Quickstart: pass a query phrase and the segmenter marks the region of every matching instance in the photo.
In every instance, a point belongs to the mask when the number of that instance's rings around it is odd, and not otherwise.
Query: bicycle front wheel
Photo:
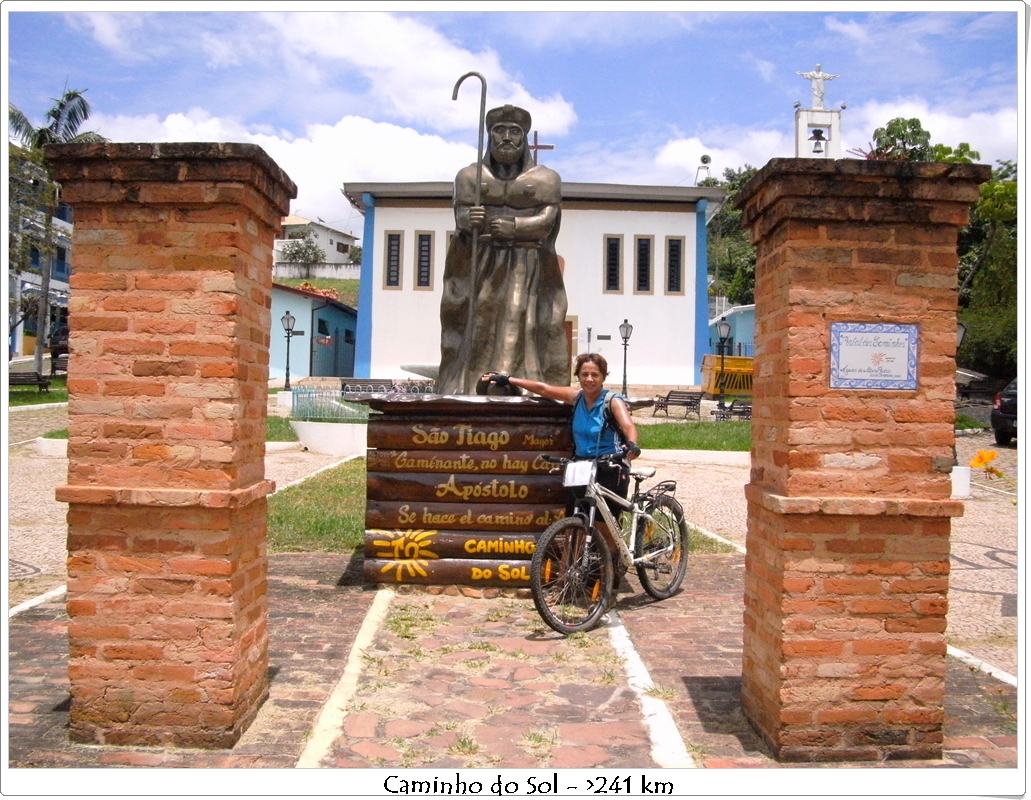
[[[597,530],[590,530],[580,517],[567,517],[553,524],[540,536],[531,563],[531,589],[534,603],[540,615],[551,628],[565,635],[594,628],[598,625],[608,608],[613,574],[612,557],[607,543]]]
[[[639,520],[637,535],[635,539],[635,560],[646,559],[636,564],[637,573],[643,587],[648,594],[657,599],[667,599],[677,592],[686,574],[689,546],[688,529],[680,504],[671,496],[661,493],[651,501],[646,509],[647,515]]]

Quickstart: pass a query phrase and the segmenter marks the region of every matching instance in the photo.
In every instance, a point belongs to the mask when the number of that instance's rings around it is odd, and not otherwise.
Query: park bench
[[[671,390],[664,396],[657,396],[654,401],[653,416],[660,410],[668,417],[670,406],[685,407],[685,418],[693,412],[700,420],[700,402],[704,393],[680,390]]]
[[[58,372],[62,372],[67,373],[68,369],[68,355],[66,354],[51,359],[51,374],[52,376]]]
[[[37,372],[11,372],[9,375],[9,386],[37,386],[40,392],[49,391],[50,379]]]
[[[991,402],[995,394],[1002,391],[1009,383],[1005,380],[998,380],[989,379],[985,380],[974,380],[965,385],[957,385],[958,400],[984,400]]]
[[[735,418],[740,419],[746,419],[750,420],[752,417],[752,404],[750,400],[741,400],[735,399],[727,406],[723,408],[718,408],[710,412],[713,414],[716,421],[727,421]]]

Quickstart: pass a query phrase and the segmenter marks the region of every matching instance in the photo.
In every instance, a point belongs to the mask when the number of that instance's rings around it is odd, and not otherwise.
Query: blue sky
[[[1018,158],[1023,108],[1022,7],[1019,2],[825,4],[648,3],[597,5],[606,11],[581,11],[587,4],[518,4],[519,11],[381,11],[391,4],[365,4],[372,11],[336,12],[344,4],[148,4],[143,12],[139,4],[68,5],[8,1],[2,6],[8,33],[7,98],[36,122],[65,87],[85,89],[95,111],[89,126],[115,141],[249,141],[263,146],[300,186],[293,210],[359,234],[361,221],[339,193],[342,183],[364,181],[447,180],[475,157],[479,83],[467,80],[456,103],[451,92],[460,75],[476,69],[488,80],[488,107],[511,102],[530,109],[542,141],[557,146],[541,158],[567,180],[690,186],[703,153],[712,156],[712,173],[793,154],[793,103],[810,104],[811,84],[796,74],[816,67],[841,77],[827,83],[826,108],[846,103],[842,132],[846,149],[867,146],[874,129],[896,116],[919,117],[938,143],[969,142],[985,162]]]

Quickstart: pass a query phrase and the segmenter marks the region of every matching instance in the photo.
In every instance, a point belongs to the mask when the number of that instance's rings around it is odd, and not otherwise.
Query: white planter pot
[[[952,487],[952,498],[957,499],[967,499],[971,497],[971,467],[954,466],[951,473]]]
[[[291,420],[290,425],[297,434],[305,448],[312,452],[343,457],[357,455],[365,456],[367,448],[367,424],[304,422]]]

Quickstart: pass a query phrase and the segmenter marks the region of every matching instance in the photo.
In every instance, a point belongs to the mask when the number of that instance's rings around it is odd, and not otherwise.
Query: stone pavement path
[[[9,765],[17,767],[108,767],[293,768],[314,722],[340,677],[355,638],[375,594],[361,582],[361,563],[339,554],[271,555],[269,583],[269,654],[270,696],[239,743],[232,750],[205,750],[132,747],[102,747],[69,743],[68,738],[67,620],[62,598],[22,613],[9,622]]]
[[[393,621],[380,626],[363,659],[360,683],[322,761],[324,766],[479,765],[646,767],[654,764],[639,709],[604,629],[565,641],[542,626],[529,599],[470,600],[458,593],[441,595],[404,594],[393,599]],[[355,636],[376,593],[362,585],[358,563],[340,555],[273,555],[270,566],[270,698],[241,742],[231,750],[201,752],[144,748],[100,748],[67,743],[67,638],[62,599],[31,609],[10,622],[10,764],[20,766],[130,766],[293,767],[343,670]],[[662,603],[651,602],[631,580],[634,593],[621,595],[618,612],[651,673],[655,695],[667,701],[689,750],[701,766],[777,766],[744,720],[739,709],[742,563],[741,556],[694,556],[683,593]],[[1016,766],[1016,690],[948,659],[945,761],[925,765]],[[693,521],[743,540],[741,474],[738,468],[663,465],[663,470],[680,470],[681,497],[692,496]],[[1015,540],[1015,512],[1005,495],[973,506],[976,513],[999,513],[998,522],[971,528],[993,527]],[[283,453],[280,483],[314,470],[311,453]],[[13,447],[9,452],[27,460],[36,480],[25,487],[30,497],[53,496],[52,487],[41,489],[42,459]],[[1002,561],[1007,542],[988,542],[982,563],[962,555],[984,574]],[[968,592],[956,586],[949,628],[965,623],[961,602]],[[63,559],[63,520],[52,528],[52,545]],[[996,610],[1003,609],[1009,586],[1003,583]],[[619,736],[595,737],[599,725]],[[1015,448],[999,456],[1010,459],[1015,467]]]
[[[1018,668],[1017,636],[1018,620],[1018,508],[1013,502],[1012,487],[1000,478],[990,481],[981,474],[972,475],[972,497],[965,501],[965,515],[953,520],[949,609],[947,637],[948,643],[1015,676]],[[679,459],[675,451],[645,453],[637,463],[658,468],[658,477],[678,480],[677,494],[689,521],[744,547],[747,528],[747,506],[742,489],[749,478],[748,466],[700,465]],[[988,433],[957,437],[958,463],[966,466],[979,450],[994,450],[998,457],[991,463],[1013,478],[1017,475],[1017,444],[999,448]]]
[[[516,598],[471,599],[457,594],[396,596],[390,613],[360,657],[361,675],[320,763],[325,767],[523,768],[644,769],[657,766],[642,715],[605,628],[564,640],[542,627],[529,600]],[[66,620],[61,600],[36,607],[10,620],[9,766],[15,767],[113,767],[290,768],[324,732],[316,728],[319,714],[331,699],[375,592],[361,582],[359,560],[331,554],[279,554],[270,559],[270,697],[236,748],[211,751],[79,745],[67,741],[68,690]],[[734,555],[694,557],[684,592],[668,600],[654,603],[632,581],[617,610],[650,674],[655,696],[665,701],[696,764],[705,767],[779,767],[746,723],[740,709],[740,610],[742,558]],[[879,764],[890,768],[958,766],[1016,767],[1016,690],[948,658],[944,760]]]
[[[363,652],[364,671],[355,695],[350,699],[342,726],[322,767],[416,767],[434,769],[491,767],[501,769],[659,767],[650,754],[651,745],[636,698],[604,628],[566,638],[546,627],[528,599],[502,598],[487,600],[454,594],[397,596],[372,646]]]

